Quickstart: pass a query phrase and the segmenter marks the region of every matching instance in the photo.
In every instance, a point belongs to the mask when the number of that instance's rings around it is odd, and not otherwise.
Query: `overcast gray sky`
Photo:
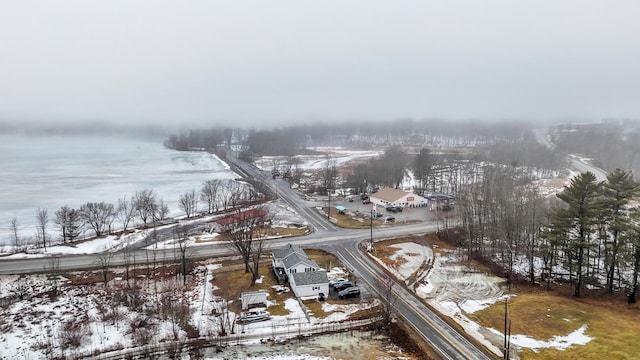
[[[279,120],[426,118],[433,117],[456,119],[491,118],[563,119],[568,118],[640,118],[640,0],[595,1],[589,0],[519,1],[507,0],[431,1],[265,1],[114,1],[62,1],[2,1],[0,8],[0,122],[14,119],[46,121],[99,120],[123,123],[224,121],[233,124],[257,124]]]

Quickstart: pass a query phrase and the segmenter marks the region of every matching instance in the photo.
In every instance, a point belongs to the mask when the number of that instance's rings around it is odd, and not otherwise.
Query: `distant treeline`
[[[531,124],[524,122],[503,121],[499,122],[473,121],[461,122],[438,120],[422,120],[401,119],[382,122],[354,122],[350,121],[329,123],[320,123],[280,127],[269,130],[249,130],[236,128],[202,129],[195,129],[179,134],[173,134],[164,142],[167,147],[178,150],[199,149],[213,149],[223,144],[228,147],[234,141],[247,146],[249,151],[259,155],[282,155],[287,156],[303,153],[302,149],[318,146],[335,146],[368,147],[374,145],[422,146],[429,143],[435,143],[442,146],[454,146],[487,144],[503,141],[509,142],[520,141],[531,137]]]

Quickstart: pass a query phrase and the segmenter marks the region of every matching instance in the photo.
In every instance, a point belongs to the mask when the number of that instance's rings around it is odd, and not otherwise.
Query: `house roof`
[[[285,269],[289,269],[299,264],[303,264],[309,267],[319,268],[318,264],[314,261],[306,257],[306,255],[300,254],[295,252],[290,254],[283,259],[283,264]]]
[[[310,285],[323,284],[328,283],[327,271],[321,270],[323,271],[301,272],[289,275],[294,278],[294,283],[295,281],[296,286],[306,285]]]
[[[372,194],[371,196],[389,202],[394,202],[411,193],[409,193],[399,189],[389,188],[382,188],[377,192]]]
[[[277,248],[272,250],[272,254],[275,259],[279,259],[281,260],[285,258],[289,255],[293,253],[297,253],[306,257],[306,255],[304,251],[298,246],[296,245],[288,244],[284,246],[279,248]]]

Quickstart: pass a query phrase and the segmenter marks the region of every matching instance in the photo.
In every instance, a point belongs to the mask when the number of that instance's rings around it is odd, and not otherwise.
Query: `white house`
[[[298,296],[316,296],[321,293],[328,294],[328,280],[327,273],[314,261],[308,258],[303,250],[298,246],[288,244],[281,248],[274,249],[272,252],[272,262],[273,270],[277,277],[279,283],[288,280],[292,291]]]
[[[289,283],[297,297],[306,297],[317,296],[322,292],[326,297],[329,293],[329,284],[326,270],[317,271],[294,273],[289,276]]]
[[[290,255],[296,253],[305,257],[306,257],[306,253],[298,246],[295,246],[291,244],[288,244],[280,248],[272,249],[272,264],[274,268],[278,267],[280,268],[284,268],[284,259]]]
[[[428,205],[428,200],[422,196],[409,192],[398,189],[390,188],[382,188],[377,192],[370,195],[370,201],[375,204],[385,207],[390,206],[415,207],[424,207]]]
[[[249,149],[249,146],[245,144],[238,142],[232,142],[230,145],[230,149],[234,151],[245,151]]]

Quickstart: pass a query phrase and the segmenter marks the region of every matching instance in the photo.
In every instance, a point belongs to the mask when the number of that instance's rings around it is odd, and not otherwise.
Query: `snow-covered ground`
[[[471,267],[460,265],[462,260],[455,251],[441,250],[437,252],[426,246],[411,242],[391,245],[398,250],[389,257],[400,266],[394,267],[388,267],[382,260],[377,259],[380,264],[385,266],[399,278],[407,281],[415,276],[416,281],[408,284],[416,293],[438,311],[454,320],[463,327],[465,331],[496,354],[501,356],[499,345],[503,338],[503,334],[495,329],[486,329],[470,319],[467,315],[483,309],[497,302],[505,300],[508,296],[503,291],[504,279],[487,274],[481,273]],[[526,348],[534,350],[545,348],[562,350],[572,346],[584,345],[593,339],[585,334],[586,324],[579,329],[569,334],[555,337],[547,340],[533,338],[529,336],[515,334],[511,334],[511,343],[513,348]]]
[[[348,325],[349,314],[379,305],[378,301],[363,301],[357,304],[339,304],[328,301],[322,304],[324,314],[320,316],[305,313],[298,300],[280,294],[273,298],[268,298],[266,310],[280,302],[288,312],[284,315],[272,315],[269,320],[244,324],[236,323],[233,331],[230,326],[238,314],[228,311],[226,306],[237,299],[223,299],[217,295],[219,289],[211,285],[212,273],[222,265],[215,263],[199,265],[185,287],[175,277],[169,276],[155,283],[139,278],[135,287],[127,287],[124,275],[109,282],[107,286],[103,284],[73,285],[70,279],[72,275],[49,277],[45,275],[17,276],[0,276],[0,299],[4,299],[0,311],[0,359],[37,358],[86,355],[106,351],[114,352],[144,345],[158,346],[168,341],[187,341],[190,326],[200,334],[222,344],[260,344],[266,340],[278,342],[286,339],[321,331],[335,330]],[[231,334],[223,338],[216,336],[224,326]],[[55,287],[57,294],[52,294]],[[85,276],[79,273],[74,276]]]
[[[337,168],[355,160],[360,160],[372,158],[380,155],[384,152],[381,150],[354,150],[337,147],[319,147],[311,149],[323,153],[327,155],[297,155],[293,157],[298,163],[299,168],[305,170],[319,170],[327,166],[327,161],[334,162]],[[287,165],[288,157],[280,156],[264,156],[254,162],[259,169],[270,171],[275,168],[279,168]]]
[[[144,240],[151,230],[135,230],[131,233],[120,236],[110,235],[103,237],[90,239],[69,245],[60,244],[47,247],[46,251],[42,248],[35,249],[25,253],[13,253],[13,247],[9,245],[0,247],[0,255],[5,254],[7,258],[19,258],[42,257],[67,254],[92,254],[107,251],[113,251],[138,242]],[[308,222],[290,207],[280,200],[276,200],[263,205],[272,218],[272,228],[286,228],[293,225],[297,227],[307,226]],[[190,237],[187,241],[187,247],[203,245],[216,240],[218,234],[214,232],[208,232],[203,228],[201,233]],[[207,216],[197,219],[178,218],[179,225],[192,226],[213,221],[227,215],[218,215],[214,216]],[[153,244],[153,248],[173,248],[177,245],[175,238]],[[177,226],[177,224],[163,225],[168,228]]]

